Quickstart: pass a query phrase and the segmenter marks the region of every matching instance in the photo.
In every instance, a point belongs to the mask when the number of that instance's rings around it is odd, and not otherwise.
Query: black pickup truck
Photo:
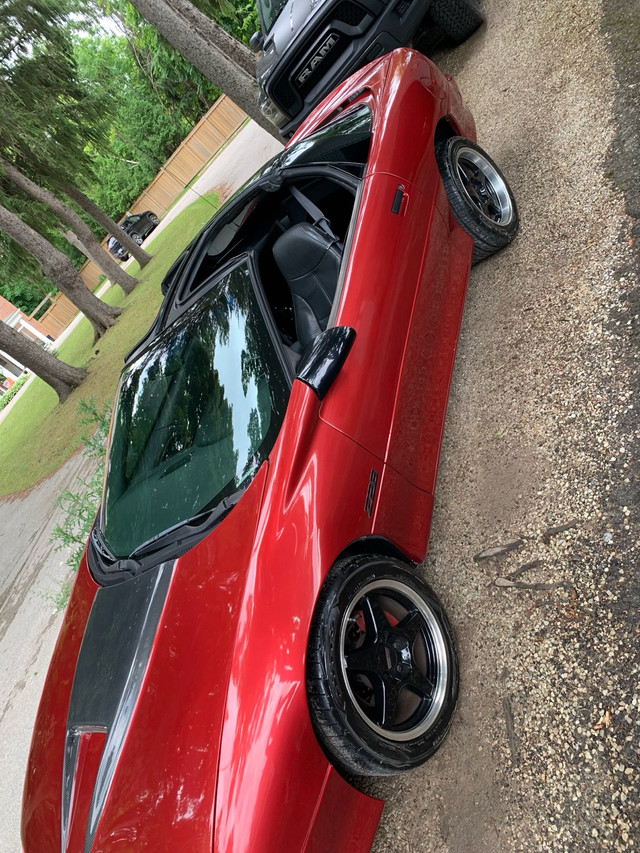
[[[429,44],[433,35],[443,37],[450,43],[459,44],[471,35],[485,20],[476,0],[257,0],[262,30],[253,36],[251,43],[253,49],[261,52],[257,67],[261,107],[266,116],[275,123],[285,137],[290,136],[319,101],[358,68],[398,47],[413,44],[425,52],[424,44]]]

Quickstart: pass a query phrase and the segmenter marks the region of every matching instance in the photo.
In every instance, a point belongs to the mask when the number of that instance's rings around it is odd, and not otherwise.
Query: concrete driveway
[[[638,4],[613,0],[480,0],[489,22],[465,46],[437,57],[444,70],[455,75],[477,122],[479,139],[506,172],[517,195],[522,221],[520,236],[510,249],[473,269],[459,349],[442,456],[435,517],[424,575],[442,597],[458,637],[461,671],[461,699],[451,732],[440,752],[417,773],[368,785],[388,799],[374,853],[515,853],[519,851],[628,851],[640,849],[640,784],[638,516],[638,419],[635,407],[638,342],[637,220],[638,128]],[[0,737],[4,761],[0,789],[0,851],[18,853],[19,800],[30,729],[46,663],[59,623],[41,592],[54,588],[63,574],[47,547],[53,492],[73,477],[79,460],[74,460],[24,498],[0,503],[0,650],[2,663]],[[489,547],[511,544],[514,548],[492,557],[482,555]]]

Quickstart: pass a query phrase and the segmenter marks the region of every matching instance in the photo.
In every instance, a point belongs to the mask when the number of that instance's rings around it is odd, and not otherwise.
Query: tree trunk
[[[192,26],[197,30],[209,41],[214,44],[254,79],[256,78],[256,55],[242,43],[225,31],[220,25],[203,13],[188,0],[169,0],[171,7],[177,12]]]
[[[66,195],[76,203],[109,233],[115,235],[117,239],[137,261],[142,269],[153,257],[133,241],[131,237],[122,230],[116,222],[112,219],[94,202],[79,189],[70,183],[62,182],[60,187]]]
[[[126,294],[130,294],[133,290],[138,281],[119,265],[113,257],[99,244],[90,228],[74,210],[55,196],[52,192],[38,185],[32,181],[9,162],[2,160],[1,165],[5,170],[8,178],[17,186],[37,201],[49,206],[61,220],[71,227],[84,247],[83,252],[102,270],[112,283],[118,284]]]
[[[217,36],[209,25],[213,22],[193,7],[189,10],[187,19],[185,10],[192,5],[186,0],[177,0],[171,5],[165,0],[133,0],[132,5],[178,50],[222,91],[228,95],[260,126],[281,142],[277,128],[263,115],[258,105],[258,86],[254,75],[246,70],[240,54],[241,65],[235,57],[239,54],[229,55],[224,40],[217,41]]]
[[[63,403],[71,392],[83,381],[87,374],[86,369],[72,366],[56,358],[39,345],[4,322],[0,322],[0,349],[26,366],[54,389],[58,395],[60,402]]]
[[[68,257],[13,213],[0,205],[0,230],[4,231],[37,259],[45,276],[51,279],[62,293],[66,295],[70,300],[89,320],[94,330],[96,340],[112,325],[122,310],[108,305],[96,297],[87,287]]]

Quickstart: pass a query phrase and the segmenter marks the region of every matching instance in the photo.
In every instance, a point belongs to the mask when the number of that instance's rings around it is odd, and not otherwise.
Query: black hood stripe
[[[66,853],[72,817],[73,793],[80,739],[83,732],[106,730],[107,736],[94,788],[86,834],[85,853],[91,853],[99,820],[102,813],[137,702],[172,577],[175,561],[165,563],[123,583],[100,589],[97,593],[88,619],[75,673],[68,715],[62,789],[62,853]]]

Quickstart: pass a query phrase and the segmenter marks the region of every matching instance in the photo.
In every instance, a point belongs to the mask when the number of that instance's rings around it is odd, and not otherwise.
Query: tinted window
[[[352,163],[366,165],[371,138],[372,116],[370,109],[365,106],[357,109],[321,128],[313,134],[285,150],[276,160],[279,168],[310,163],[329,163],[337,165]]]
[[[103,535],[115,557],[126,557],[148,540],[212,507],[250,481],[273,446],[285,412],[289,388],[255,295],[247,265],[241,264],[219,282],[156,339],[149,348],[126,369],[121,380],[110,449],[103,515]]]
[[[258,0],[258,7],[264,27],[267,32],[271,29],[282,9],[286,4],[286,0]]]

